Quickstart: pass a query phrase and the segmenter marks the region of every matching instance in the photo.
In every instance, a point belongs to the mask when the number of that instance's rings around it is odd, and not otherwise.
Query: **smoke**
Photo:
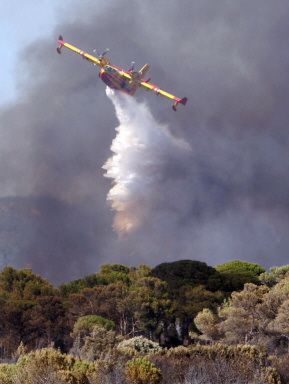
[[[267,266],[288,263],[289,237],[289,187],[288,166],[289,74],[288,67],[289,3],[285,0],[228,1],[224,0],[185,0],[178,2],[171,0],[145,1],[113,0],[98,2],[87,0],[77,3],[58,15],[58,25],[54,33],[25,47],[19,57],[15,75],[19,85],[19,98],[14,102],[0,108],[0,182],[1,212],[7,209],[7,198],[13,196],[16,200],[9,215],[0,215],[1,254],[5,255],[5,262],[19,267],[29,265],[53,280],[67,279],[95,271],[100,263],[109,262],[156,264],[168,260],[188,258],[206,261],[211,265],[233,258],[255,261]],[[146,62],[151,63],[150,76],[157,85],[181,97],[188,96],[189,103],[174,114],[167,100],[147,92],[137,92],[136,97],[128,99],[122,95],[111,96],[114,104],[104,94],[104,85],[97,76],[97,69],[66,50],[60,57],[55,51],[57,37],[61,33],[67,41],[89,52],[111,47],[111,63],[127,68],[134,59],[140,68]],[[15,212],[19,210],[25,200],[29,207],[23,214],[23,225],[16,225]],[[119,130],[111,153],[110,148],[117,124]],[[103,177],[103,165],[111,155],[105,170],[108,177]],[[29,216],[36,206],[41,215]],[[11,239],[16,239],[17,252],[13,247]]]
[[[164,255],[165,260],[175,260],[179,255],[183,258],[191,258],[194,254],[197,259],[218,262],[231,255],[243,259],[248,256],[248,249],[243,242],[252,244],[253,253],[257,248],[264,262],[268,248],[272,250],[281,237],[285,242],[285,232],[277,235],[275,225],[271,223],[275,212],[267,212],[254,206],[254,202],[243,190],[236,173],[236,163],[230,152],[226,153],[226,167],[223,163],[225,154],[220,155],[220,149],[230,145],[230,140],[225,146],[223,141],[216,141],[211,149],[211,155],[214,160],[213,164],[208,161],[199,162],[200,150],[208,152],[204,147],[198,148],[200,140],[196,138],[198,145],[189,145],[183,140],[174,137],[167,126],[157,121],[146,104],[124,94],[116,93],[107,87],[106,92],[113,104],[119,124],[116,128],[116,135],[111,146],[112,155],[102,168],[107,172],[103,175],[112,180],[112,186],[107,195],[108,202],[115,213],[113,227],[120,236],[118,242],[118,254],[122,253],[121,259],[131,263],[135,259],[151,263],[152,255]],[[245,177],[248,171],[245,167],[237,171]]]
[[[157,122],[151,113],[147,105],[138,103],[136,100],[124,94],[117,94],[107,87],[106,92],[107,96],[112,100],[120,125],[116,127],[117,137],[112,141],[111,150],[114,154],[106,163],[103,167],[106,171],[105,176],[113,180],[113,185],[108,194],[107,199],[113,209],[116,213],[113,227],[119,233],[128,233],[133,231],[140,227],[151,214],[153,202],[159,198],[155,193],[155,188],[156,184],[163,176],[162,171],[163,167],[167,165],[167,161],[172,153],[175,157],[178,153],[189,151],[189,146],[184,142],[173,137],[165,126]]]

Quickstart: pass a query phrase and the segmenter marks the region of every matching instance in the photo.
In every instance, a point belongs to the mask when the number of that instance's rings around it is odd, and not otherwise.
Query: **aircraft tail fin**
[[[186,105],[187,99],[187,97],[185,97],[181,99],[180,102],[181,104]]]
[[[148,72],[149,68],[149,64],[144,64],[142,68],[139,70],[139,75],[140,73],[141,77],[144,77],[147,72]]]
[[[63,46],[63,39],[62,35],[59,35],[58,39],[57,41],[59,45],[58,44],[57,51],[60,55],[61,54],[61,50]]]

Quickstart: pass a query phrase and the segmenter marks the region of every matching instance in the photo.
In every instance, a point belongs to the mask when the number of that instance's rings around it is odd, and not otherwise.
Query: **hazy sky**
[[[14,101],[0,106],[0,248],[1,264],[28,265],[56,282],[94,271],[104,262],[144,263],[155,264],[165,261],[187,258],[205,261],[210,265],[237,258],[259,262],[265,266],[288,263],[289,236],[289,150],[289,70],[289,4],[287,0],[182,0],[148,0],[61,1],[61,13],[55,1],[1,2],[1,44],[5,69],[1,73],[2,103],[14,96]],[[168,100],[141,91],[130,104],[123,103],[123,111],[118,108],[120,101],[109,98],[95,68],[69,51],[57,56],[55,40],[60,32],[68,41],[88,51],[109,47],[112,62],[128,68],[133,59],[139,68],[146,62],[151,64],[150,77],[160,86],[181,97],[188,96],[188,104],[174,113]],[[110,149],[117,131],[128,132],[138,145],[119,148],[115,143],[125,137],[121,134]],[[114,152],[114,170],[109,171],[118,187],[111,191],[111,180],[104,177],[103,166]],[[121,227],[123,218],[126,223],[138,223],[136,228],[120,236],[113,229],[113,224]],[[123,184],[128,187],[125,196],[114,192],[122,189]],[[176,143],[180,142],[191,150],[182,151]]]
[[[50,34],[60,18],[58,14],[62,11],[73,5],[78,0],[43,0],[39,1],[35,0],[1,0],[0,5],[0,26],[1,24],[0,42],[2,54],[1,55],[1,76],[0,99],[0,103],[6,102],[16,97],[17,91],[17,81],[16,77],[21,69],[20,51],[26,46],[32,42],[44,37]]]

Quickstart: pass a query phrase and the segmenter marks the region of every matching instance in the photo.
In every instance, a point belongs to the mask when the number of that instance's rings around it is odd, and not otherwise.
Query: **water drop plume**
[[[173,137],[165,126],[156,121],[146,104],[138,102],[135,98],[106,88],[106,93],[113,103],[119,124],[116,128],[116,136],[113,141],[111,147],[113,154],[107,161],[103,167],[106,171],[105,176],[112,179],[112,187],[107,195],[107,199],[111,207],[115,212],[113,228],[120,234],[129,233],[140,227],[144,222],[148,223],[156,201],[160,199],[156,194],[156,185],[161,182],[163,171],[171,154],[189,149],[187,143]]]

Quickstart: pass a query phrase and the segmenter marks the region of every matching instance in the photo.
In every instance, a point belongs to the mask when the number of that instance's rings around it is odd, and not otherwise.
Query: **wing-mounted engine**
[[[131,80],[129,82],[130,85],[138,85],[141,81],[141,76],[138,71],[130,71]]]
[[[108,57],[106,56],[109,51],[110,53],[110,49],[108,48],[107,48],[100,54],[98,54],[96,50],[97,49],[93,49],[93,52],[96,53],[100,62],[100,66],[102,66],[102,67],[109,64],[110,62]]]
[[[133,72],[130,72],[130,74],[133,80],[140,80],[141,78],[141,74],[140,76],[139,72],[135,71],[131,71]]]

